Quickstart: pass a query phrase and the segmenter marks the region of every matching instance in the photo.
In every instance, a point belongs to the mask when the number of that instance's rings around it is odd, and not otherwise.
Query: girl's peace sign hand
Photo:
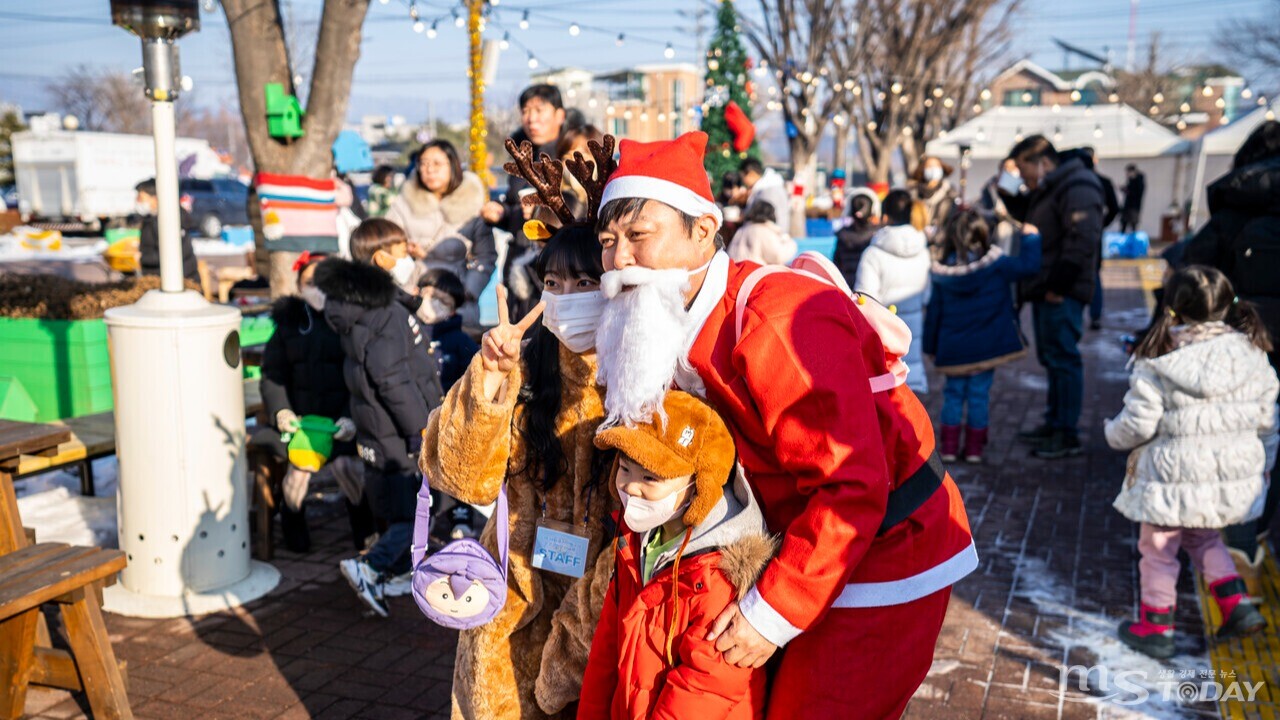
[[[521,341],[526,331],[538,322],[545,307],[545,303],[541,302],[516,324],[510,323],[506,288],[499,284],[497,288],[497,307],[499,318],[499,324],[485,333],[481,343],[482,366],[487,376],[496,376],[499,382],[506,377],[520,359]],[[487,388],[490,382],[485,382]]]

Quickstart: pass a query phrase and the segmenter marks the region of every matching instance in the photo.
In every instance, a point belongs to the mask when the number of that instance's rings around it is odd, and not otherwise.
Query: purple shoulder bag
[[[431,503],[429,482],[425,472],[417,500],[411,557],[413,572],[411,584],[414,599],[427,618],[442,626],[460,630],[476,628],[490,622],[504,606],[507,595],[509,532],[508,505],[505,482],[496,503],[497,540],[500,558],[496,560],[477,539],[467,538],[453,541],[431,556],[426,557],[431,519]]]

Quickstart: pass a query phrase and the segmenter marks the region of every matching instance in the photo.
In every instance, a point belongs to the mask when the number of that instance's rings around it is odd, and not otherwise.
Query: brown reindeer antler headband
[[[611,135],[604,135],[602,144],[592,140],[588,142],[588,149],[595,161],[586,160],[580,152],[574,152],[572,158],[565,160],[565,166],[586,191],[588,200],[587,222],[593,225],[598,215],[605,186],[610,176],[617,169],[617,164],[613,157],[615,138]]]
[[[515,162],[504,163],[504,169],[507,173],[524,179],[535,189],[537,199],[531,196],[523,198],[522,203],[528,205],[542,205],[553,211],[562,224],[566,225],[574,221],[573,214],[567,206],[561,193],[563,170],[561,165],[544,154],[540,158],[535,160],[532,143],[525,141],[518,146],[509,137],[505,142],[505,147]]]

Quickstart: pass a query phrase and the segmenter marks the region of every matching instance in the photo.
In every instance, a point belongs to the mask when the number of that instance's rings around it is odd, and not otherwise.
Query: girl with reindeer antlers
[[[508,589],[504,606],[490,623],[461,632],[456,658],[452,700],[452,718],[489,720],[574,717],[593,634],[613,568],[611,517],[618,505],[606,485],[613,458],[593,445],[596,430],[604,417],[601,390],[596,384],[595,330],[604,302],[599,290],[602,251],[594,230],[604,184],[615,167],[613,137],[605,136],[603,144],[590,142],[591,160],[578,153],[564,163],[588,194],[587,218],[576,222],[561,193],[563,166],[544,155],[536,160],[530,143],[505,142],[514,161],[505,165],[507,172],[527,180],[537,192],[523,201],[550,211],[561,224],[557,230],[536,219],[524,224],[527,238],[545,243],[534,265],[542,284],[542,301],[525,318],[509,319],[504,288],[498,287],[500,324],[485,334],[480,352],[427,424],[420,464],[433,486],[468,504],[493,504],[505,482],[509,510]],[[534,551],[553,530],[579,552],[572,563],[548,564]],[[481,534],[481,543],[497,558],[498,530],[492,517]]]

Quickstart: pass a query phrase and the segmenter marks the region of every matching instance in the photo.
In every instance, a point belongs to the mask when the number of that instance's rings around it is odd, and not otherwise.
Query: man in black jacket
[[[158,231],[158,201],[155,179],[147,179],[135,185],[136,199],[136,213],[140,218],[139,250],[140,254],[139,263],[141,275],[160,275],[160,253]],[[180,207],[180,224],[183,271],[184,278],[200,283],[198,264],[188,230],[193,224],[188,212]]]
[[[1122,210],[1121,231],[1126,233],[1137,231],[1140,225],[1141,210],[1145,191],[1145,175],[1137,169],[1136,165],[1130,163],[1126,168],[1126,183],[1123,190],[1125,196]]]
[[[513,282],[512,272],[513,264],[529,252],[531,244],[522,232],[523,224],[530,216],[528,206],[523,206],[518,192],[531,186],[522,178],[511,174],[503,202],[490,201],[482,207],[481,215],[488,224],[507,230],[512,236],[504,264],[504,283],[512,291],[509,295],[513,315],[520,318],[539,301],[540,285],[535,282]],[[527,140],[533,144],[536,158],[544,154],[552,158],[557,158],[556,148],[566,120],[566,113],[560,92],[554,85],[536,84],[526,88],[520,95],[521,126],[510,138],[518,145]],[[524,288],[539,287],[539,292],[531,293]],[[526,264],[516,265],[516,271],[523,271]]]
[[[351,238],[352,262],[331,257],[316,268],[314,285],[325,295],[325,319],[339,336],[345,356],[344,377],[351,394],[351,416],[356,426],[357,453],[365,461],[365,488],[373,512],[389,526],[365,556],[342,560],[339,567],[363,603],[380,616],[388,616],[383,585],[388,579],[409,572],[409,556],[420,478],[416,463],[429,413],[443,402],[437,365],[429,351],[429,338],[414,314],[422,300],[402,291],[389,273],[399,253],[407,254],[407,239],[397,225],[384,219],[370,219],[357,228]]]
[[[1047,139],[1037,134],[1018,143],[1011,153],[1030,192],[1026,221],[1040,229],[1042,237],[1042,269],[1037,276],[1022,284],[1021,298],[1032,303],[1036,354],[1047,373],[1049,385],[1044,425],[1018,436],[1034,445],[1037,458],[1054,459],[1077,455],[1081,452],[1077,430],[1083,398],[1083,364],[1078,345],[1082,332],[1083,308],[1093,295],[1105,207],[1102,184],[1097,175],[1080,157],[1062,158]]]
[[[1080,156],[1097,175],[1102,184],[1105,212],[1102,224],[1103,230],[1110,226],[1119,214],[1120,208],[1114,183],[1110,178],[1097,170],[1096,161],[1097,161],[1095,148],[1087,146],[1079,149]],[[1100,274],[1102,257],[1099,251],[1094,291],[1089,306],[1090,323],[1091,329],[1096,330],[1101,329],[1101,317],[1103,310],[1103,290]],[[1064,158],[1069,153],[1063,153]]]

